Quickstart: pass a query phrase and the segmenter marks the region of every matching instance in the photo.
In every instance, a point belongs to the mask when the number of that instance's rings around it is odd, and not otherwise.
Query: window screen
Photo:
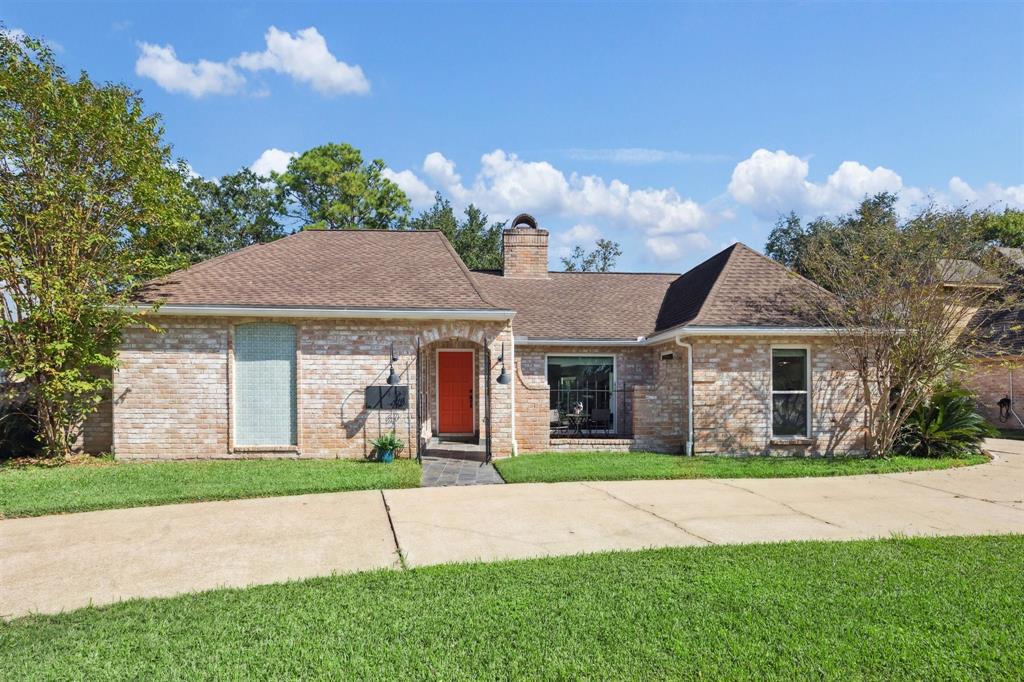
[[[296,445],[296,399],[295,394],[296,372],[295,362],[296,342],[294,326],[283,324],[257,323],[236,326],[234,339],[235,413],[235,444],[239,446],[281,446]]]
[[[806,349],[774,349],[772,353],[772,423],[774,436],[808,436],[808,413],[809,403],[808,399],[807,354]]]

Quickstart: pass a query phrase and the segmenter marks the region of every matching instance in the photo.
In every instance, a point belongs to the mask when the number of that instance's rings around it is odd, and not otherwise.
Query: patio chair
[[[567,426],[563,420],[560,410],[556,409],[551,409],[549,413],[549,424],[552,435],[560,433],[566,430]]]
[[[591,411],[589,425],[592,430],[602,430],[606,436],[611,429],[612,425],[612,415],[610,410],[605,408],[596,408]]]

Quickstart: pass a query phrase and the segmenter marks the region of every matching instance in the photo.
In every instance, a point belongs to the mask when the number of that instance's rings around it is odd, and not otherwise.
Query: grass
[[[1006,536],[683,548],[486,564],[449,565],[399,572],[384,571],[90,608],[55,616],[33,616],[0,626],[0,670],[7,679],[489,679],[542,678],[653,679],[1020,679],[1024,674],[1024,580],[1024,536]]]
[[[138,463],[112,463],[90,466],[0,468],[0,518],[187,502],[371,489],[417,487],[420,482],[420,465],[414,461],[404,459],[388,464],[347,460],[277,460]]]
[[[727,478],[760,478],[851,475],[939,469],[983,463],[988,459],[983,456],[932,459],[897,456],[884,459],[848,458],[791,458],[706,456],[690,457],[639,452],[619,453],[549,453],[525,455],[494,461],[501,475],[508,483],[604,480]]]

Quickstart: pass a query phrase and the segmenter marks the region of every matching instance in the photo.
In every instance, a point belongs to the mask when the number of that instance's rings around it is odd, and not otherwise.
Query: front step
[[[467,460],[479,462],[486,462],[486,445],[482,443],[473,443],[439,439],[435,437],[428,440],[424,449],[423,456],[451,459]]]

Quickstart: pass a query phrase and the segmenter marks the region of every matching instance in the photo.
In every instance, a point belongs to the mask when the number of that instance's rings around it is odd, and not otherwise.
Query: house
[[[975,393],[979,411],[994,425],[1003,429],[1024,430],[1024,309],[1002,310],[993,315],[982,312],[976,317],[976,322],[982,325],[994,339],[993,349],[984,355],[976,358],[962,376],[963,384]],[[1024,249],[999,247],[997,251],[1008,262],[1010,271],[1016,273],[1007,284],[1019,295],[1024,291]]]
[[[118,458],[367,457],[377,435],[393,430],[408,443],[407,456],[447,446],[449,440],[497,457],[526,452],[560,450],[650,450],[681,453],[825,453],[863,449],[858,383],[832,348],[831,334],[797,312],[815,286],[742,244],[733,245],[684,274],[548,272],[548,233],[524,213],[504,231],[502,272],[470,272],[440,232],[306,231],[219,257],[150,283],[141,294],[140,306],[162,303],[151,319],[162,331],[140,326],[125,330],[111,403],[92,430],[93,443],[107,439]]]

